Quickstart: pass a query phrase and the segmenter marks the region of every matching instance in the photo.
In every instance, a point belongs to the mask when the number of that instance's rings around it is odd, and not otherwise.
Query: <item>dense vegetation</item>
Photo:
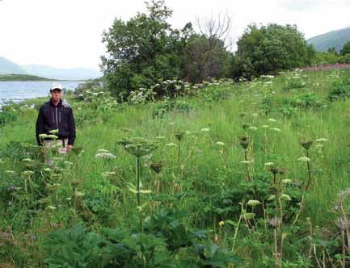
[[[350,71],[334,70],[330,71],[281,73],[278,77],[265,76],[251,82],[235,84],[231,80],[206,82],[195,86],[170,80],[157,86],[143,89],[131,96],[127,103],[117,103],[103,88],[95,87],[88,91],[80,88],[80,96],[71,100],[78,128],[78,137],[74,152],[62,159],[55,151],[45,152],[55,156],[53,166],[43,165],[43,156],[35,141],[34,126],[37,110],[24,105],[10,105],[1,113],[0,146],[0,266],[7,267],[243,267],[347,267],[349,263],[349,188],[350,160],[349,155]],[[45,100],[35,100],[35,108]]]
[[[164,1],[153,1],[147,4],[147,13],[139,13],[134,17],[127,21],[116,19],[110,29],[104,33],[103,41],[106,45],[107,53],[102,59],[102,69],[107,82],[107,86],[113,96],[123,100],[129,96],[131,92],[143,88],[147,88],[166,80],[181,79],[191,83],[199,83],[210,78],[233,78],[238,80],[241,76],[250,79],[265,74],[275,74],[282,70],[290,70],[294,68],[310,65],[315,52],[306,42],[302,34],[293,26],[270,25],[261,27],[251,25],[237,43],[238,51],[234,54],[228,50],[228,37],[230,33],[231,19],[219,14],[217,18],[212,18],[208,21],[201,23],[196,27],[200,29],[197,33],[191,23],[187,23],[182,30],[173,29],[167,21],[172,16],[172,11],[165,6]]]

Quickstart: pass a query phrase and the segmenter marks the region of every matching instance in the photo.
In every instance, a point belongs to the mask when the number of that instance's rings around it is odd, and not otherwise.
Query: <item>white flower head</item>
[[[304,162],[308,162],[312,160],[308,157],[304,156],[303,156],[299,158],[298,157],[298,161]]]
[[[273,118],[269,118],[268,121],[269,122],[277,122],[277,120]]]
[[[117,157],[113,154],[108,152],[109,153],[99,153],[95,155],[95,158],[100,159],[114,159]]]
[[[201,132],[209,132],[211,130],[208,128],[203,128],[202,127]]]
[[[215,143],[217,144],[216,145],[220,146],[221,147],[225,146],[225,143],[219,141]]]

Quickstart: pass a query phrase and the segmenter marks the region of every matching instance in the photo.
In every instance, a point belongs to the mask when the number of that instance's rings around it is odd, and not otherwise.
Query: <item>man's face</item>
[[[55,102],[57,102],[61,99],[62,93],[62,91],[60,90],[52,90],[51,93],[52,100]]]

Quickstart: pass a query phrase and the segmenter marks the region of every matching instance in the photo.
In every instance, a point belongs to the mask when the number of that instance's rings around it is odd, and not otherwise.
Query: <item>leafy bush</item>
[[[17,120],[17,116],[16,113],[12,112],[7,112],[3,111],[5,112],[0,112],[0,127],[2,127],[9,123],[14,122]]]
[[[349,97],[350,91],[350,82],[345,79],[341,80],[343,81],[339,81],[332,83],[330,91],[327,97],[328,100],[332,102],[340,100],[345,100]]]

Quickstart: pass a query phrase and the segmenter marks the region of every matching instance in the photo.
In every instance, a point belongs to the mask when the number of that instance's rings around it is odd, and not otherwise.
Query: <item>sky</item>
[[[90,68],[99,70],[100,56],[105,54],[105,46],[102,42],[102,33],[112,25],[115,18],[127,20],[134,16],[139,12],[145,12],[146,8],[143,0],[4,0],[0,0],[0,55],[18,64],[34,64],[47,65],[62,68]],[[334,30],[350,27],[350,0],[209,0],[166,0],[166,5],[173,10],[173,14],[169,21],[173,28],[181,28],[188,22],[192,22],[195,26],[197,20],[204,21],[211,16],[215,17],[218,13],[230,15],[232,24],[230,38],[236,42],[249,24],[265,25],[269,23],[286,24],[296,24],[299,30],[308,38]]]

